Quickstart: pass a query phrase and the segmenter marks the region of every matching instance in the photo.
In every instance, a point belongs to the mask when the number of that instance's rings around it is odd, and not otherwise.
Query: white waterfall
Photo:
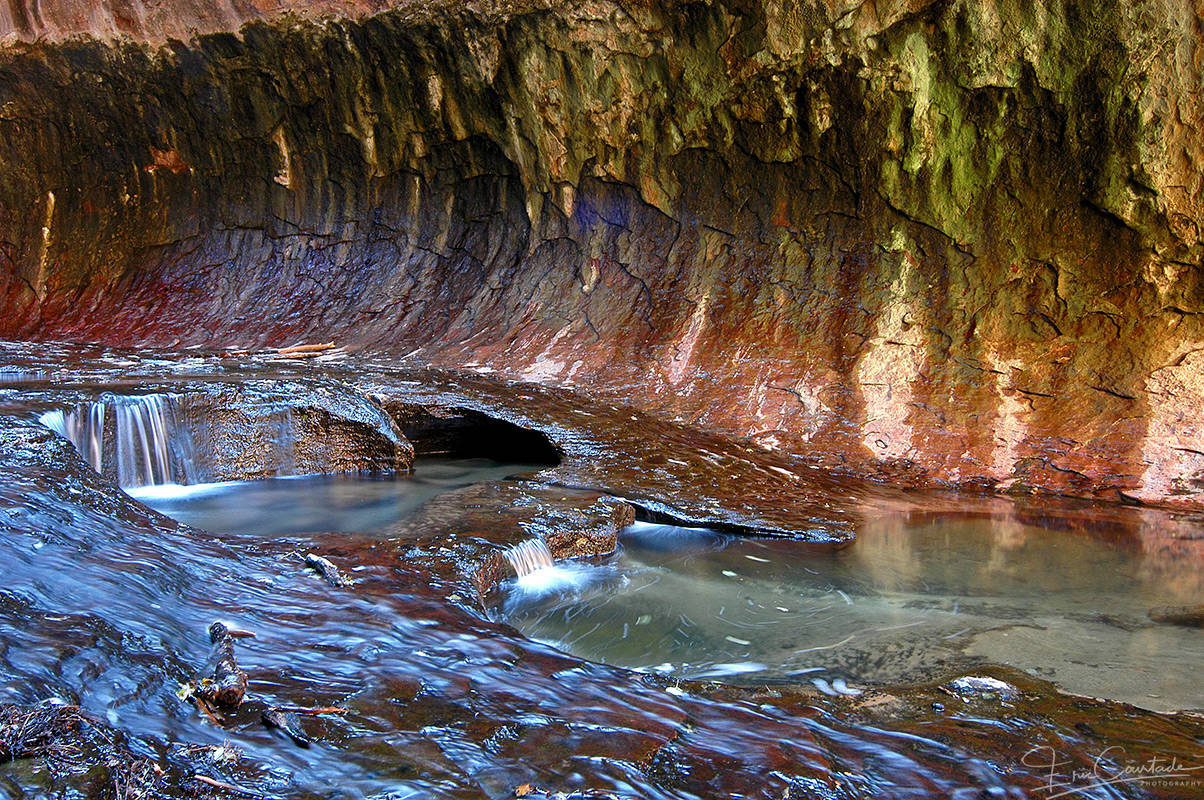
[[[533,538],[508,548],[505,552],[505,557],[516,575],[516,580],[510,586],[510,593],[505,605],[512,609],[525,603],[554,594],[578,592],[613,573],[605,568],[569,561],[557,563],[544,540],[540,538]]]
[[[148,395],[134,399],[134,403],[122,403],[115,406],[116,420],[118,472],[119,484],[123,486],[157,485],[171,482],[171,474],[169,466],[168,407],[165,395]]]
[[[115,423],[112,427],[115,438],[116,473],[119,485],[129,487],[165,484],[173,482],[173,464],[179,464],[181,473],[188,473],[191,459],[178,451],[173,459],[173,443],[176,450],[181,450],[183,443],[176,434],[176,398],[172,395],[152,394],[139,396],[122,396],[106,395],[96,402],[77,405],[74,409],[50,411],[39,417],[42,423],[69,440],[94,469],[103,473],[105,466],[106,417],[111,407]]]
[[[66,411],[56,410],[47,412],[40,417],[41,423],[70,441],[90,465],[99,472],[103,469],[103,436],[106,406],[102,403],[82,404],[75,409]]]
[[[538,570],[554,566],[554,559],[545,542],[539,538],[534,538],[520,543],[509,548],[505,552],[505,557],[520,579]]]
[[[6,385],[39,382],[47,380],[48,376],[46,372],[41,370],[32,370],[12,368],[0,368],[0,385]]]

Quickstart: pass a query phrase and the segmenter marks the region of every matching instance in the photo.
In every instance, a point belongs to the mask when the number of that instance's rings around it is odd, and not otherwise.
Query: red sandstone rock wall
[[[137,41],[273,13],[275,7],[231,5],[212,12],[176,4],[172,22],[148,4],[123,29],[111,9],[85,21],[42,3],[40,23],[11,24],[25,39],[40,32],[131,32],[133,39],[9,45],[0,58],[0,335],[135,343],[256,344],[314,337],[595,392],[843,470],[912,482],[1030,488],[1198,505],[1204,478],[1202,220],[1201,14],[1188,0],[1049,4],[953,2],[620,5],[599,0],[534,11],[425,6],[317,24],[289,17],[165,47]]]
[[[312,3],[293,0],[180,0],[172,2],[141,2],[137,0],[11,0],[0,9],[0,37],[30,41],[40,38],[60,39],[78,35],[88,35],[102,38],[129,37],[138,40],[161,42],[171,38],[186,40],[197,34],[236,30],[246,22],[277,17],[287,13],[316,18],[327,16],[358,17],[396,4],[382,0],[316,0]]]

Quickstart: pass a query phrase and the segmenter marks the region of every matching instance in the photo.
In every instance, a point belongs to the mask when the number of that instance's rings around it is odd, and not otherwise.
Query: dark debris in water
[[[220,762],[209,757],[216,748],[183,748],[163,757],[146,757],[146,743],[130,741],[127,735],[84,714],[79,707],[50,701],[31,706],[0,704],[0,761],[8,764],[4,788],[14,797],[64,796],[110,798],[114,800],[226,796],[225,791],[216,791],[225,782],[208,776]],[[237,755],[219,761],[237,761]]]
[[[0,759],[10,760],[61,755],[71,749],[70,739],[80,735],[88,720],[81,714],[76,706],[47,704],[30,709],[14,705],[0,706]]]
[[[202,700],[219,706],[236,707],[242,702],[247,686],[247,677],[245,672],[239,668],[234,652],[234,638],[225,624],[215,621],[209,628],[209,635],[212,647],[205,669],[205,675],[194,683],[194,692]]]
[[[267,708],[260,713],[265,725],[282,732],[286,735],[297,745],[303,747],[308,747],[311,739],[302,726],[297,714],[273,708]]]
[[[513,794],[514,798],[529,798],[533,800],[621,800],[621,795],[607,791],[584,790],[567,792],[544,789],[536,785],[525,783],[516,787]]]
[[[271,541],[194,530],[149,511],[86,467],[69,445],[37,427],[30,417],[65,398],[42,385],[0,420],[0,526],[5,548],[0,577],[0,682],[21,705],[5,706],[0,721],[10,764],[7,788],[14,798],[68,795],[134,797],[248,796],[313,798],[330,796],[467,798],[520,796],[577,798],[992,797],[1042,796],[1050,771],[1025,754],[1046,747],[1075,769],[1089,769],[1105,749],[1121,744],[1135,765],[1159,755],[1199,764],[1204,719],[1070,697],[1029,676],[981,672],[1018,688],[1010,703],[952,697],[941,689],[960,675],[944,675],[930,685],[869,689],[859,696],[825,697],[810,685],[762,687],[683,682],[582,661],[483,616],[477,595],[501,577],[503,549],[532,537],[541,537],[556,556],[590,557],[613,550],[616,533],[633,517],[630,501],[679,519],[809,538],[847,539],[865,490],[799,468],[786,457],[691,433],[684,428],[563,393],[447,373],[363,370],[350,358],[303,386],[349,382],[396,403],[466,409],[540,431],[564,456],[553,472],[445,493],[382,537],[302,534]],[[174,695],[210,650],[197,634],[218,617],[257,636],[237,644],[238,668],[246,673],[248,698],[216,724]],[[88,380],[119,380],[156,390],[184,390],[201,379],[171,372],[148,357],[131,368],[86,367]],[[307,572],[297,553],[321,553],[356,578],[355,591],[333,591]],[[1183,788],[1152,785],[1082,788],[1079,797],[1182,797]],[[305,750],[264,728],[264,711],[290,716],[312,746]],[[1083,511],[1072,524],[1095,530],[1098,512]],[[313,363],[270,367],[291,379]],[[50,693],[79,706],[38,706]],[[1199,541],[1181,537],[1162,546],[1190,549]],[[210,383],[236,377],[207,366]]]

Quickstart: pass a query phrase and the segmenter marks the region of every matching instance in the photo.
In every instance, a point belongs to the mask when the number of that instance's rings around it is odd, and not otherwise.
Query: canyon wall
[[[1190,0],[1031,3],[1026,0],[612,2],[519,4],[241,1],[173,3],[9,0],[0,28],[0,337],[97,341],[120,345],[247,347],[320,339],[399,357],[572,387],[845,472],[917,485],[954,484],[1204,506],[1204,289],[1201,285],[1204,11]]]

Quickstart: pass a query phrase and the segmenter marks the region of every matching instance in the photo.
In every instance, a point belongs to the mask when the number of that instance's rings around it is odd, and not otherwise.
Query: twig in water
[[[350,709],[339,707],[320,707],[312,708],[296,706],[280,705],[269,706],[269,710],[292,713],[310,715],[333,714],[345,714],[350,713]]]
[[[795,654],[835,649],[847,643],[855,638],[855,634],[851,634],[844,639],[834,644],[825,646],[820,646],[794,651]]]
[[[195,780],[213,787],[222,789],[244,795],[244,796],[259,797],[259,793],[211,778],[198,773],[193,776]]]
[[[194,693],[191,698],[212,722],[220,727],[224,727],[224,721],[217,716],[206,699]]]
[[[335,345],[333,341],[321,344],[304,344],[281,348],[277,348],[277,353],[281,355],[321,352],[327,350],[333,349]]]

